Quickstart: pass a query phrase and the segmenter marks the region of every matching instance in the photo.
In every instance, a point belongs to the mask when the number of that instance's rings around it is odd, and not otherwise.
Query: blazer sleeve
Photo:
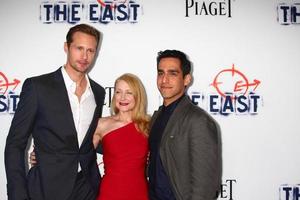
[[[102,88],[99,84],[98,89],[98,98],[96,98],[97,104],[99,108],[98,116],[96,117],[101,118],[102,116],[103,109],[105,97],[106,94],[104,88]],[[100,143],[96,149],[96,152],[99,154],[103,154],[102,144]]]
[[[189,131],[190,163],[191,191],[191,200],[211,200],[216,198],[217,191],[219,188],[220,178],[221,172],[220,174],[221,167],[219,151],[219,137],[218,129],[214,121],[205,113],[200,114],[196,114],[190,121]]]
[[[8,200],[20,200],[29,199],[28,195],[27,188],[25,161],[25,150],[27,145],[28,139],[31,134],[33,127],[33,125],[37,111],[37,96],[31,79],[27,79],[24,83],[22,89],[18,106],[13,119],[11,125],[6,141],[5,152],[5,165],[7,180],[7,190]]]

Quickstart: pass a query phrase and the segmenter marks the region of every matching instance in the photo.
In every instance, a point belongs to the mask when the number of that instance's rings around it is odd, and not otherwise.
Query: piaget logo
[[[230,18],[232,17],[232,0],[209,1],[190,0],[185,0],[185,17],[198,16],[224,16]]]

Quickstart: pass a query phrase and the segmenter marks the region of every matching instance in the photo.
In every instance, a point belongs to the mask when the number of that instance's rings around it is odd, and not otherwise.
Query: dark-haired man
[[[73,27],[68,31],[64,47],[67,57],[66,64],[54,72],[26,79],[23,85],[19,104],[11,125],[7,138],[5,150],[5,163],[7,178],[8,200],[94,200],[97,194],[100,176],[96,160],[96,154],[92,142],[92,137],[102,110],[105,93],[104,89],[91,79],[87,75],[96,56],[100,38],[100,32],[93,27],[85,24],[80,24]],[[32,167],[27,176],[25,170],[25,147],[31,134],[34,140],[35,152],[38,163]]]
[[[185,93],[186,89],[192,81],[191,70],[191,63],[183,52],[175,50],[166,50],[158,53],[157,62],[157,86],[163,98],[163,105],[154,113],[150,125],[151,129],[149,141],[150,147],[149,179],[150,183],[150,200],[211,200],[216,198],[216,192],[219,190],[221,171],[220,138],[216,122],[202,109],[194,105]]]

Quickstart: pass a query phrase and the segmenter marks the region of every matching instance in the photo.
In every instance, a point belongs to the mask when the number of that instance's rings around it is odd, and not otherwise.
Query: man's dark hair
[[[74,26],[71,28],[69,30],[66,36],[66,41],[69,48],[70,46],[70,45],[73,41],[73,37],[74,33],[79,32],[81,32],[89,35],[94,36],[97,42],[97,49],[98,47],[99,42],[100,38],[100,34],[101,35],[99,31],[95,28],[89,25],[85,24],[80,24],[75,26]]]
[[[176,50],[164,50],[166,51],[162,51],[158,52],[157,59],[157,67],[158,67],[160,60],[164,58],[168,58],[170,57],[179,59],[181,63],[181,69],[183,73],[183,77],[191,72],[191,63],[187,57],[186,54],[180,51]]]

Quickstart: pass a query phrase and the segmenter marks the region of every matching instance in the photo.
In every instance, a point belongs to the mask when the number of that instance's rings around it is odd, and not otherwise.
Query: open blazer
[[[5,163],[7,178],[8,200],[22,200],[26,199],[43,200],[66,200],[72,192],[76,178],[79,162],[83,173],[97,195],[100,176],[96,160],[96,154],[92,142],[93,134],[97,125],[98,119],[101,115],[105,94],[104,89],[93,80],[89,79],[90,83],[95,99],[96,107],[92,121],[80,148],[78,144],[77,136],[67,92],[60,67],[57,71],[47,74],[25,80],[22,90],[19,103],[10,128],[6,143],[5,152]],[[25,151],[28,140],[32,134],[38,164],[32,167],[27,176],[25,170]]]
[[[203,110],[199,107],[194,105],[186,95],[178,104],[171,116],[164,130],[159,151],[162,163],[170,182],[172,190],[177,200],[211,200],[215,198],[220,185],[221,177],[221,153],[220,134],[216,122]],[[151,121],[150,126],[151,127],[161,111],[161,107],[154,114]]]

